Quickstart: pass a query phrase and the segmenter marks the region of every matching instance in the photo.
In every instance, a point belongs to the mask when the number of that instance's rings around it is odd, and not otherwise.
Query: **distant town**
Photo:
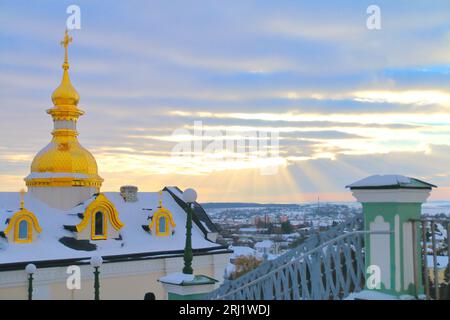
[[[354,216],[362,213],[361,204],[354,202],[322,203],[318,201],[314,203],[294,204],[268,204],[246,203],[206,203],[202,205],[212,220],[219,228],[220,232],[217,242],[230,247],[234,252],[225,271],[225,278],[234,279],[254,268],[265,260],[272,260],[300,244],[313,234],[324,231]],[[442,218],[450,216],[450,204],[445,202],[426,203],[422,209],[422,215],[426,218]],[[437,237],[437,247],[440,254],[445,255],[448,248],[446,244],[447,233],[443,225],[436,223],[436,230],[440,232]],[[444,269],[448,266],[444,264],[439,269]],[[432,263],[430,255],[429,257],[430,268]],[[431,248],[431,241],[427,246]],[[429,241],[432,236],[428,235]]]
[[[226,278],[234,278],[254,267],[264,260],[271,260],[300,244],[312,234],[326,230],[362,212],[360,204],[356,203],[318,203],[292,204],[263,204],[241,203],[207,203],[202,205],[213,221],[219,228],[220,232],[217,242],[230,247],[234,252],[225,273]]]

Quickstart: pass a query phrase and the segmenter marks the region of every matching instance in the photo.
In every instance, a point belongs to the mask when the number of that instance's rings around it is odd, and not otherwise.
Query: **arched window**
[[[93,217],[92,226],[92,239],[95,240],[106,239],[106,223],[105,214],[101,211],[96,211]]]
[[[22,220],[19,222],[18,233],[18,240],[26,241],[29,240],[29,225],[28,221],[24,220]]]
[[[27,243],[32,242],[32,221],[27,218],[28,217],[22,217],[24,218],[20,218],[15,222],[15,226],[14,241],[17,243]]]
[[[41,234],[42,230],[39,224],[36,216],[31,212],[23,208],[14,214],[10,219],[7,228],[3,232],[6,236],[8,240],[17,243],[32,243],[35,239],[35,232]]]
[[[161,216],[159,219],[158,223],[159,225],[159,233],[164,233],[165,235],[166,231],[166,227],[167,229],[166,222],[166,218],[165,216]]]
[[[159,236],[167,236],[173,233],[173,229],[176,226],[173,220],[172,215],[168,210],[161,206],[155,214],[154,214],[148,227],[152,234]]]

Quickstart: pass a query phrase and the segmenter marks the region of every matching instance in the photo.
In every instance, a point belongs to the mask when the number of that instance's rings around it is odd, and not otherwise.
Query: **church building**
[[[62,43],[65,51],[61,84],[54,90],[52,97],[53,107],[46,111],[52,117],[54,126],[50,143],[37,153],[31,164],[31,173],[24,178],[27,190],[19,193],[0,192],[0,299],[27,299],[28,276],[24,269],[32,262],[37,268],[33,275],[33,299],[94,299],[94,282],[93,267],[88,263],[92,257],[102,257],[100,282],[102,299],[143,299],[146,294],[153,293],[157,299],[165,299],[167,294],[158,279],[168,274],[182,271],[188,204],[183,201],[183,192],[176,187],[164,187],[155,192],[140,192],[136,186],[123,186],[116,192],[101,192],[103,180],[99,174],[95,157],[78,142],[77,122],[84,113],[78,106],[80,98],[69,77],[68,47],[72,39],[67,32]],[[230,255],[228,248],[216,243],[217,229],[201,206],[195,202],[193,208],[192,246],[194,255],[192,266],[195,271],[221,281]],[[77,275],[75,270],[79,270],[80,281],[78,285],[74,279]]]

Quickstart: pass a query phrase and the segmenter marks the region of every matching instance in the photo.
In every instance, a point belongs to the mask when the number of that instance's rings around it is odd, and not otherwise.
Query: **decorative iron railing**
[[[234,280],[226,280],[222,286],[206,296],[205,299],[242,300],[271,300],[275,299],[292,300],[313,300],[343,299],[351,293],[360,291],[364,286],[365,273],[364,266],[364,234],[362,217],[358,216],[336,226],[325,232],[314,234],[303,243],[294,249],[271,261],[266,261],[254,270]]]
[[[412,221],[414,225],[413,231],[419,230],[419,234],[413,234],[413,238],[419,237],[421,246],[421,257],[420,261],[415,260],[415,278],[418,279],[418,273],[422,271],[422,279],[424,287],[424,291],[427,299],[446,300],[450,300],[450,271],[449,267],[450,261],[450,240],[449,236],[450,230],[450,219],[442,219],[427,218]],[[413,241],[416,246],[417,242]]]

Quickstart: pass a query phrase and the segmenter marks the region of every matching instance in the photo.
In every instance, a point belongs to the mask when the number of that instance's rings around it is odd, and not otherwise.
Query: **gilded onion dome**
[[[69,66],[67,63],[67,67],[64,63],[63,67],[64,71],[63,76],[61,83],[59,87],[55,89],[52,95],[52,101],[55,106],[77,106],[79,101],[79,95],[78,93],[71,83],[68,71]]]
[[[63,76],[60,85],[54,91],[52,95],[52,99],[54,107],[46,111],[52,116],[54,123],[53,138],[51,142],[36,155],[31,165],[31,174],[25,178],[27,186],[32,187],[54,187],[83,186],[96,188],[100,188],[102,180],[98,174],[98,169],[96,161],[92,154],[79,144],[77,137],[78,135],[76,128],[77,119],[84,113],[78,107],[79,95],[70,80],[69,74],[68,51],[68,46],[72,39],[66,31],[64,39],[61,43],[65,50],[65,58],[62,66],[63,70]]]

